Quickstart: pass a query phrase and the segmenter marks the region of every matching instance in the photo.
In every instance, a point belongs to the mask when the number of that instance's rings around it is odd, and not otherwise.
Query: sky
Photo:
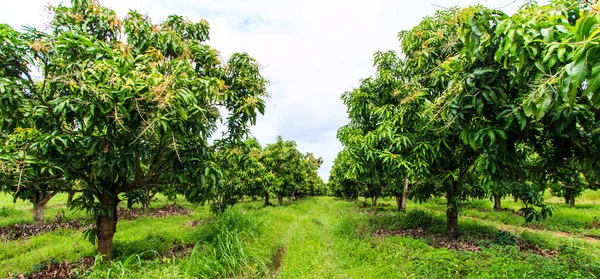
[[[343,93],[357,87],[360,81],[374,73],[372,55],[377,51],[393,50],[400,51],[397,33],[415,26],[424,17],[443,7],[462,6],[481,4],[494,8],[501,8],[508,13],[515,12],[524,0],[416,0],[205,0],[100,0],[100,4],[112,8],[121,18],[131,9],[150,16],[155,23],[165,20],[168,15],[177,14],[194,21],[207,19],[211,28],[209,44],[220,51],[224,61],[235,52],[246,52],[256,59],[263,68],[262,73],[270,82],[268,89],[270,96],[264,116],[259,116],[257,123],[250,131],[264,145],[274,142],[279,134],[285,140],[294,140],[301,152],[311,152],[323,158],[324,162],[319,171],[321,177],[326,181],[334,159],[342,147],[336,137],[337,129],[348,122],[346,108],[340,98]],[[70,1],[42,0],[25,0],[11,1],[3,0],[3,7],[0,11],[0,23],[7,23],[17,29],[24,25],[30,25],[42,29],[48,18],[44,10],[46,5],[70,4]]]

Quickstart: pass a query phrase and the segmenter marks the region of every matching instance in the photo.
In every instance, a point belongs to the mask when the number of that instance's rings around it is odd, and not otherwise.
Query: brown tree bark
[[[405,177],[403,193],[402,192],[401,202],[401,206],[400,211],[405,212],[406,210],[406,205],[408,193],[409,185],[409,178],[407,177]]]
[[[574,208],[575,206],[575,196],[570,196],[569,199],[569,204],[570,208]]]
[[[265,204],[263,205],[267,206],[271,205],[269,200],[270,196],[268,192],[266,190],[264,193],[265,200]]]
[[[454,238],[458,238],[458,206],[454,200],[456,193],[456,185],[452,184],[447,188],[446,198],[447,200],[447,208],[446,212],[447,222],[447,232],[450,237]]]
[[[372,197],[372,205],[373,207],[377,206],[377,202],[378,198],[379,197],[376,196]]]
[[[107,214],[103,215],[97,217],[98,241],[98,250],[103,257],[104,260],[113,260],[113,241],[114,235],[116,231],[117,219],[117,208],[119,201],[117,193],[112,193],[106,190],[101,197],[101,203],[105,210]]]
[[[32,202],[33,206],[33,219],[35,223],[39,225],[44,223],[44,210],[46,205],[49,201],[56,193],[57,192],[53,192],[41,191],[36,193],[31,197],[30,201]]]
[[[39,203],[33,203],[33,218],[35,223],[39,225],[44,223],[44,210],[45,204]]]
[[[278,195],[277,199],[278,198],[279,205],[282,205],[283,203],[283,196],[279,195]]]
[[[397,205],[398,211],[402,211],[401,196],[399,194],[395,194],[395,198]]]
[[[497,211],[501,210],[502,209],[501,204],[501,197],[502,196],[494,194],[496,195],[493,195],[494,205],[493,209]]]

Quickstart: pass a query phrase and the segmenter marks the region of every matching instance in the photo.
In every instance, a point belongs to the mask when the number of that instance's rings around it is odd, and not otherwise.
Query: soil
[[[170,258],[183,258],[189,255],[196,245],[192,244],[188,244],[177,244],[173,246],[163,254],[163,257]]]
[[[599,229],[600,227],[600,219],[599,221],[595,215],[594,218],[592,222],[586,222],[585,227],[585,229]]]
[[[445,248],[455,250],[481,251],[481,247],[472,240],[456,239],[451,238],[446,235],[440,234],[431,234],[420,228],[416,229],[405,229],[407,230],[399,229],[392,230],[382,229],[378,229],[373,235],[378,238],[383,238],[391,236],[397,236],[410,237],[420,239],[429,239],[431,245],[436,248]]]
[[[171,205],[167,205],[163,207],[159,208],[153,208],[146,210],[144,210],[137,208],[128,209],[124,208],[119,208],[117,213],[118,219],[125,220],[132,220],[144,216],[159,217],[163,217],[175,215],[186,215],[191,213],[192,211],[180,205],[173,204]]]
[[[88,228],[93,225],[87,225],[85,221],[77,220],[63,220],[62,216],[59,212],[55,219],[49,222],[41,224],[16,224],[4,227],[0,227],[0,241],[3,242],[15,240],[20,239],[24,239],[41,234],[42,234],[60,229],[69,229],[78,230]]]
[[[287,249],[287,246],[280,246],[276,251],[271,260],[272,263],[270,267],[270,274],[273,276],[277,275],[281,267],[283,259],[283,257]]]
[[[205,220],[193,220],[191,221],[187,223],[186,222],[186,226],[191,227],[197,227],[202,224],[205,223]]]
[[[64,262],[50,261],[42,263],[35,268],[32,272],[24,274],[20,274],[14,277],[20,279],[24,278],[33,279],[61,279],[80,278],[85,275],[86,270],[87,270],[94,265],[94,257],[84,257],[75,262],[70,262],[72,263]]]

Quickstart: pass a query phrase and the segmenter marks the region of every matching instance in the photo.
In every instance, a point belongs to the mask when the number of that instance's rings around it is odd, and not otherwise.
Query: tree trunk
[[[575,196],[573,195],[574,196],[570,196],[569,199],[569,204],[570,208],[574,208],[575,206]]]
[[[278,195],[277,199],[278,198],[279,205],[282,205],[283,201],[283,196],[279,195]]]
[[[493,196],[494,201],[494,205],[493,209],[497,211],[501,210],[502,209],[501,204],[501,196],[496,194],[494,195]]]
[[[33,218],[35,223],[39,225],[44,223],[44,211],[45,203],[33,203]]]
[[[402,211],[402,203],[400,195],[396,194],[395,193],[395,198],[397,203],[398,211]]]
[[[263,205],[268,206],[270,205],[270,201],[269,200],[270,196],[268,192],[266,191],[265,190],[264,196],[265,200],[265,204]]]
[[[373,198],[372,196],[372,205],[373,207],[377,206],[377,201],[378,197],[374,196]]]
[[[569,204],[570,200],[568,196],[565,195],[564,197],[565,201],[565,204]]]
[[[146,210],[151,207],[151,203],[157,192],[155,192],[151,194],[150,188],[145,188],[146,199],[142,201],[142,209],[145,210]]]
[[[113,260],[113,241],[114,235],[116,231],[117,217],[117,206],[119,202],[118,195],[117,193],[111,193],[107,191],[102,194],[101,199],[101,203],[105,210],[107,214],[103,215],[97,217],[98,241],[98,250],[103,257],[104,260]]]
[[[456,186],[452,183],[447,189],[446,197],[447,201],[447,208],[446,212],[447,222],[447,232],[451,238],[458,238],[458,206],[454,199],[456,194]]]
[[[44,212],[45,206],[48,202],[56,193],[49,192],[45,191],[40,191],[35,193],[34,194],[30,200],[32,202],[33,206],[33,219],[35,223],[39,225],[44,223]]]
[[[400,211],[405,212],[406,210],[406,205],[408,193],[409,185],[409,178],[407,177],[405,177],[403,193],[402,192],[401,202],[401,206]]]
[[[75,192],[69,192],[68,195],[67,206],[70,206],[74,198],[74,196]]]

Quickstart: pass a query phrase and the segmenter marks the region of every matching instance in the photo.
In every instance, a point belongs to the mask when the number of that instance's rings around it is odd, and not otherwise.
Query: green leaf
[[[593,65],[590,77],[589,78],[586,83],[586,88],[583,94],[586,95],[591,93],[595,93],[594,94],[593,98],[596,99],[600,92],[596,92],[600,87],[600,63],[597,63]],[[598,106],[600,106],[600,100],[593,100],[593,103]]]
[[[493,130],[488,130],[487,134],[490,140],[490,143],[493,144],[494,144],[496,138],[495,134]]]
[[[506,140],[507,140],[507,136],[505,132],[502,130],[497,129],[495,130],[494,130],[499,136],[501,139]]]
[[[538,121],[542,119],[543,117],[548,111],[552,102],[552,98],[549,96],[545,94],[540,106],[539,107],[537,111],[537,115],[536,117]]]
[[[571,85],[568,87],[568,91],[566,95],[567,98],[562,100],[568,103],[575,103],[576,94],[579,87],[580,88],[582,84],[586,79],[588,71],[587,64],[587,60],[585,55],[578,60],[573,62],[566,67],[567,74],[569,75]]]
[[[478,114],[482,114],[484,106],[484,101],[482,97],[477,97],[476,100],[476,109]]]

